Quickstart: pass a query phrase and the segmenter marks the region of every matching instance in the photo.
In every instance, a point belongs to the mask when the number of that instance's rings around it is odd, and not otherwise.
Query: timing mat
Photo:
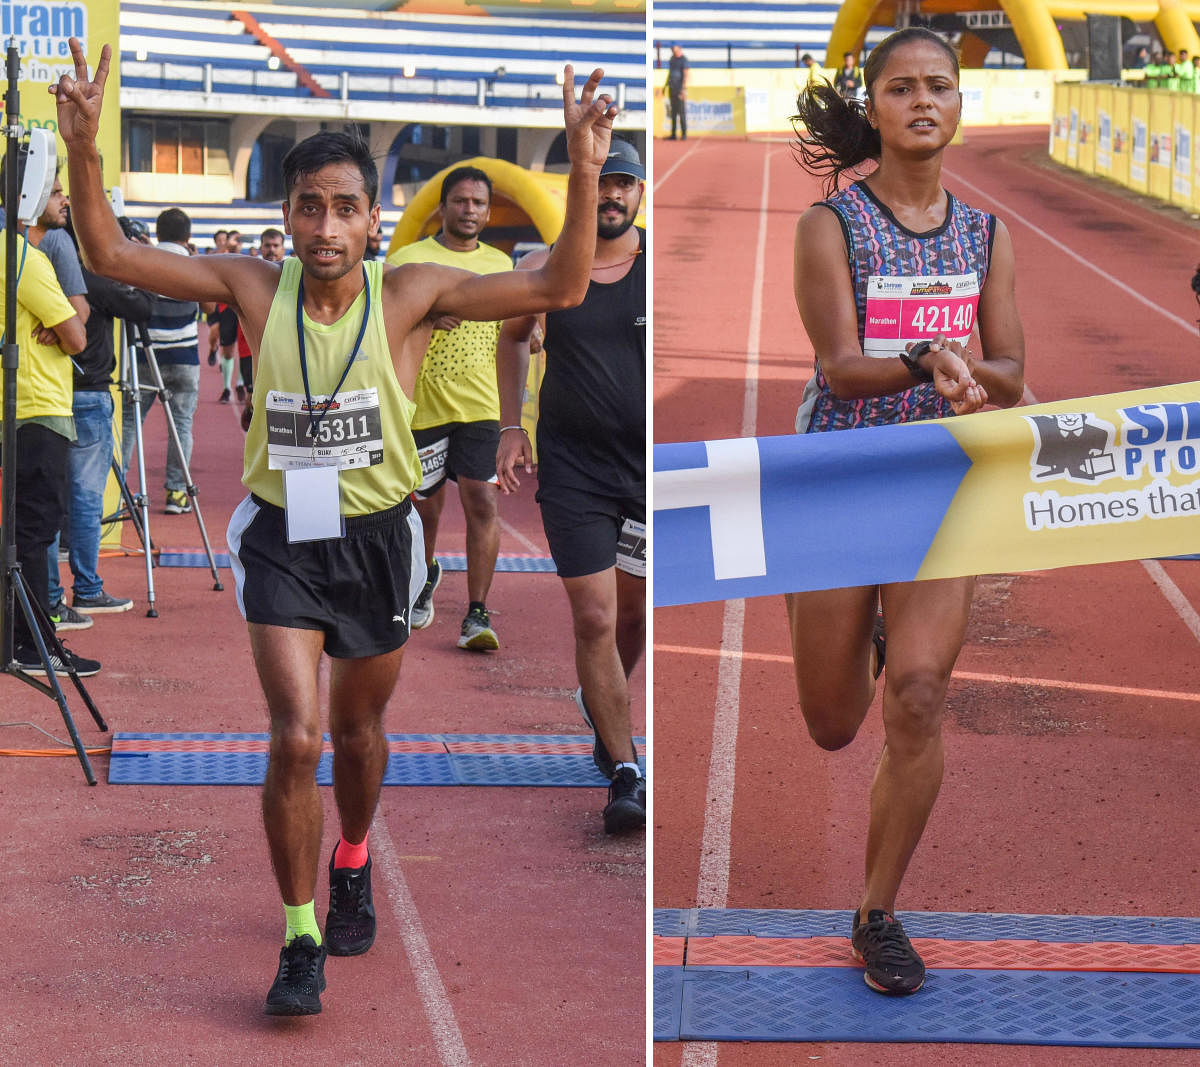
[[[946,1042],[1119,1047],[1199,1048],[1200,1036],[1200,919],[903,912],[900,918],[929,969],[923,990],[911,997],[885,997],[867,988],[849,947],[850,913],[839,911],[656,909],[654,927],[654,1035],[656,1041]]]
[[[601,787],[608,783],[592,762],[592,735],[388,734],[389,758],[383,785],[425,785]],[[116,733],[113,737],[108,782],[112,784],[211,785],[261,785],[268,765],[268,733]],[[327,734],[316,776],[319,785],[332,784],[332,748]],[[644,747],[644,737],[634,740]]]
[[[497,560],[495,572],[556,573],[556,568],[551,557],[513,554],[501,554]],[[188,567],[209,568],[208,556],[201,550],[163,549],[158,556],[157,563],[159,567]],[[466,554],[438,554],[436,558],[445,572],[466,572]],[[228,552],[214,552],[213,559],[217,568],[230,568]]]

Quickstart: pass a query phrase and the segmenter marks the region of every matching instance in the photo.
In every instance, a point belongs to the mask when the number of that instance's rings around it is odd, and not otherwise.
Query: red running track
[[[1193,803],[1200,756],[1200,562],[1131,563],[983,577],[948,702],[946,782],[901,894],[898,910],[1200,916],[1200,839]],[[854,908],[861,890],[867,790],[883,737],[876,707],[853,746],[830,755],[809,742],[796,703],[783,605],[778,597],[657,610],[654,621],[655,776],[653,902],[658,907]],[[797,216],[820,195],[781,139],[751,141],[655,142],[654,438],[662,442],[788,433],[813,359],[791,293],[792,236]],[[944,181],[957,196],[1003,217],[1014,239],[1030,394],[1041,402],[1200,379],[1200,340],[1189,282],[1200,253],[1198,230],[1185,217],[1047,163],[1045,129],[970,130],[965,145],[947,150]],[[1050,1064],[1183,1062],[1188,1053],[961,1046],[692,1044],[657,1044],[653,1060],[660,1065],[784,1065],[812,1058],[844,1063]]]
[[[281,1063],[460,1065],[640,1062],[645,1039],[645,837],[609,839],[602,832],[603,789],[387,787],[372,832],[379,939],[363,958],[329,960],[322,1016],[285,1021],[262,1016],[262,1002],[277,965],[283,919],[260,824],[257,787],[108,786],[108,756],[94,758],[100,785],[89,789],[72,754],[69,759],[0,758],[0,822],[6,834],[0,875],[0,922],[8,933],[0,992],[0,1060],[31,1064]],[[147,619],[144,563],[132,557],[101,562],[108,591],[137,598],[133,612],[99,617],[92,629],[66,635],[71,646],[105,665],[86,685],[115,732],[265,732],[266,714],[227,569],[224,592],[214,592],[207,569],[157,569],[158,619]],[[435,623],[413,637],[384,725],[396,733],[582,734],[572,695],[576,683],[569,611],[554,574],[498,573],[489,600],[503,647],[497,655],[465,653],[453,646],[466,605],[465,573],[447,573],[437,596]],[[219,374],[204,366],[193,470],[213,548],[223,552],[227,519],[242,494],[238,408],[218,404]],[[161,548],[199,549],[195,517],[161,515],[165,425],[157,410],[147,418],[153,536]],[[501,503],[503,553],[546,553],[540,521],[530,485]],[[65,737],[56,705],[13,679],[0,678],[0,722],[29,722]],[[53,745],[29,726],[0,727],[0,749],[44,749]],[[454,500],[446,508],[439,548],[463,552],[462,512]],[[68,686],[73,715],[88,747],[108,744]],[[337,837],[331,790],[322,789],[326,815],[322,867]],[[635,673],[634,731],[645,733],[644,670]],[[328,900],[324,870],[315,898],[322,923]]]

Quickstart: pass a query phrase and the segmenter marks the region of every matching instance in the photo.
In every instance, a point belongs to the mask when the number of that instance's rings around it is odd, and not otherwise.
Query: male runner
[[[574,625],[579,711],[595,733],[594,760],[611,782],[603,815],[606,832],[614,833],[645,826],[645,781],[638,766],[632,737],[628,680],[645,649],[645,506],[646,290],[645,231],[633,225],[644,193],[644,169],[634,145],[615,138],[599,177],[598,236],[587,295],[581,306],[544,315],[545,374],[541,388],[538,426],[538,500],[550,549],[569,600]],[[517,464],[532,474],[532,449],[520,422],[521,397],[538,316],[530,315],[504,322],[497,351],[503,429],[497,463],[500,489],[507,494],[518,489]],[[549,253],[536,251],[521,261],[520,269],[539,269]]]
[[[413,431],[422,463],[422,483],[413,497],[423,525],[428,578],[412,609],[410,625],[414,630],[428,627],[434,619],[433,595],[443,575],[435,556],[436,539],[445,496],[442,490],[448,478],[455,480],[466,521],[468,609],[460,628],[458,647],[475,651],[497,650],[500,644],[487,612],[486,597],[494,575],[500,540],[495,467],[500,427],[495,355],[499,322],[466,322],[447,316],[433,323],[434,330],[417,379]],[[392,264],[436,262],[484,275],[513,269],[508,255],[478,239],[490,215],[492,182],[484,170],[465,165],[449,172],[442,183],[439,211],[443,223],[438,233],[398,249],[386,258]]]
[[[603,72],[595,70],[575,103],[573,68],[564,71],[564,114],[571,169],[562,235],[541,270],[479,276],[430,263],[385,270],[383,262],[362,263],[368,235],[379,228],[378,176],[367,144],[347,134],[323,132],[297,144],[283,161],[283,219],[296,253],[281,265],[244,255],[178,256],[124,241],[104,195],[95,140],[112,50],[106,44],[91,81],[80,41],[70,39],[75,71],[55,84],[59,130],[66,144],[77,232],[95,271],[182,298],[231,303],[257,356],[255,401],[246,446],[244,481],[251,493],[235,511],[228,534],[240,606],[248,621],[251,646],[270,714],[270,753],[262,803],[268,843],[286,917],[285,943],[266,1004],[267,1014],[300,1015],[320,1012],[326,953],[351,956],[368,950],[375,935],[367,838],[388,756],[382,716],[400,667],[411,600],[425,580],[419,525],[407,500],[421,476],[411,432],[412,392],[433,319],[442,315],[483,321],[573,305],[584,297],[593,250],[597,176],[607,154],[614,108],[609,97],[595,95]],[[331,857],[330,909],[323,937],[313,904],[323,821],[314,774],[323,749],[317,667],[323,650],[331,656],[329,732],[333,740],[334,792],[343,833]]]

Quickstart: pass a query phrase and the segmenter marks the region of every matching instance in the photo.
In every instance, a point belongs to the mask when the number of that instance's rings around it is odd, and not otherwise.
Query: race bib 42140
[[[874,357],[895,357],[908,344],[941,335],[964,344],[969,340],[975,325],[979,298],[979,284],[976,272],[963,275],[926,277],[893,277],[871,276],[868,280],[863,354]]]

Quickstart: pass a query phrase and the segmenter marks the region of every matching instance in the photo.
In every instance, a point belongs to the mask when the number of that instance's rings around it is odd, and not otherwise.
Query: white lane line
[[[503,532],[519,542],[531,555],[544,555],[546,550],[527,537],[523,533],[500,516],[499,524]]]
[[[469,1067],[470,1061],[461,1032],[432,954],[422,922],[402,871],[397,852],[382,816],[378,814],[371,827],[372,856],[382,871],[394,915],[398,922],[405,951],[432,1034],[440,1063],[445,1067]]]
[[[1183,593],[1167,574],[1165,570],[1159,562],[1154,560],[1142,560],[1141,562],[1156,586],[1175,610],[1192,634],[1200,641],[1200,615],[1188,601]]]
[[[697,907],[722,909],[727,906],[741,675],[745,612],[745,600],[733,600],[725,602],[708,780],[696,899]],[[747,338],[744,399],[741,437],[756,437],[758,383],[769,200],[769,166],[776,149],[765,152],[751,307]],[[687,1042],[681,1058],[681,1067],[716,1067],[719,1044],[710,1042]]]
[[[745,605],[743,599],[725,602],[712,741],[697,892],[697,906],[724,909],[727,900],[730,856],[730,838],[736,763],[736,753]],[[746,349],[746,364],[741,437],[756,436],[758,370],[759,366],[769,198],[769,166],[774,150],[764,153],[762,187],[756,255]]]
[[[653,190],[656,195],[668,179],[701,148],[703,141],[699,139],[694,141],[692,146],[682,155],[664,172],[660,174],[654,168],[654,177]]]
[[[1194,322],[1183,319],[1146,297],[1130,286],[1120,281],[1045,231],[991,194],[961,176],[943,167],[943,173],[997,206],[1004,217],[1014,219],[1033,231],[1061,252],[1145,306],[1183,329],[1194,339],[1196,327]]]

